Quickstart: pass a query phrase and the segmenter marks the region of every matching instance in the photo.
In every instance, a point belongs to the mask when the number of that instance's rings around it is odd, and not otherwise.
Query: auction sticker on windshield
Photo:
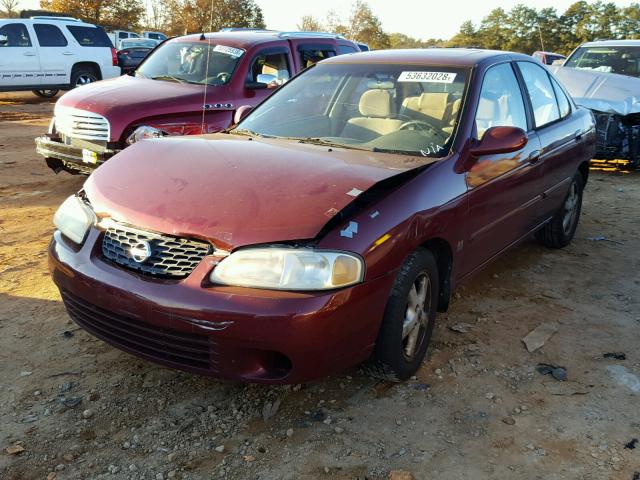
[[[243,55],[244,51],[241,49],[226,46],[222,45],[216,45],[213,49],[213,51],[221,53],[224,53],[234,57],[239,57]]]
[[[457,73],[445,72],[436,72],[414,71],[403,71],[398,78],[398,82],[418,82],[441,83],[453,83]]]

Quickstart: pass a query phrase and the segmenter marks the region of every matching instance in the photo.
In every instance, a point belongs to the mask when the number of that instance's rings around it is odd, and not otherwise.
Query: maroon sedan
[[[82,191],[66,200],[54,217],[57,228],[50,246],[50,268],[70,316],[90,333],[121,349],[168,366],[222,378],[275,383],[302,382],[364,362],[371,374],[393,380],[406,380],[420,367],[432,334],[437,311],[445,311],[454,288],[508,248],[531,234],[553,249],[568,245],[575,233],[594,144],[594,122],[590,112],[576,106],[549,72],[529,56],[494,51],[430,49],[426,50],[368,52],[324,60],[286,84],[229,132],[196,137],[177,137],[142,141],[123,151],[91,174]]]

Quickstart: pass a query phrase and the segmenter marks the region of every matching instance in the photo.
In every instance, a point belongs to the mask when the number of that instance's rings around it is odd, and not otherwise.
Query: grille
[[[149,324],[133,318],[117,314],[89,303],[65,290],[61,290],[61,296],[71,318],[80,326],[95,336],[117,347],[162,363],[169,363],[176,367],[205,369],[209,371],[216,370],[215,366],[217,362],[211,357],[216,355],[207,336],[173,330]]]
[[[60,107],[55,109],[55,127],[57,132],[71,139],[94,140],[108,142],[110,138],[110,126],[108,120],[104,117],[98,114],[92,112],[70,108]]]
[[[105,232],[102,245],[103,257],[125,268],[156,277],[177,279],[187,277],[195,268],[205,256],[213,252],[212,246],[208,243],[189,239],[167,236],[135,229],[116,224],[110,224]]]

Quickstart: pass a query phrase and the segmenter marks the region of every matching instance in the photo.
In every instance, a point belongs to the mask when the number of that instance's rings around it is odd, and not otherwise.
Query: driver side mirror
[[[245,84],[247,89],[264,89],[269,88],[269,85],[277,81],[277,77],[273,75],[267,74],[258,74],[256,77],[256,81],[249,81]]]
[[[0,46],[6,46],[8,42],[8,36],[6,35],[0,35]]]
[[[524,130],[517,127],[507,126],[496,126],[486,130],[481,140],[476,142],[470,149],[470,154],[476,157],[487,155],[491,155],[507,153],[511,153],[519,150],[526,146],[528,139],[527,135]]]
[[[234,125],[237,124],[246,117],[253,108],[252,106],[248,105],[244,105],[239,107],[236,111],[234,115],[234,120],[233,118]]]

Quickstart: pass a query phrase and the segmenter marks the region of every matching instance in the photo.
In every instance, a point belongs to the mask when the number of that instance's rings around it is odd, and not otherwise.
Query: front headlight
[[[326,290],[348,286],[362,281],[364,271],[362,259],[355,255],[343,252],[315,250],[308,248],[277,248],[259,248],[240,250],[231,254],[219,263],[211,273],[210,280],[214,283],[226,285],[285,290]]]
[[[144,139],[155,138],[159,138],[163,137],[167,135],[167,133],[159,129],[149,126],[140,126],[135,129],[132,134],[129,135],[126,140],[127,144],[131,145],[135,143]]]
[[[89,229],[96,221],[96,217],[91,208],[82,201],[79,197],[72,195],[65,200],[55,213],[53,220],[55,226],[61,233],[78,245],[82,244]]]

